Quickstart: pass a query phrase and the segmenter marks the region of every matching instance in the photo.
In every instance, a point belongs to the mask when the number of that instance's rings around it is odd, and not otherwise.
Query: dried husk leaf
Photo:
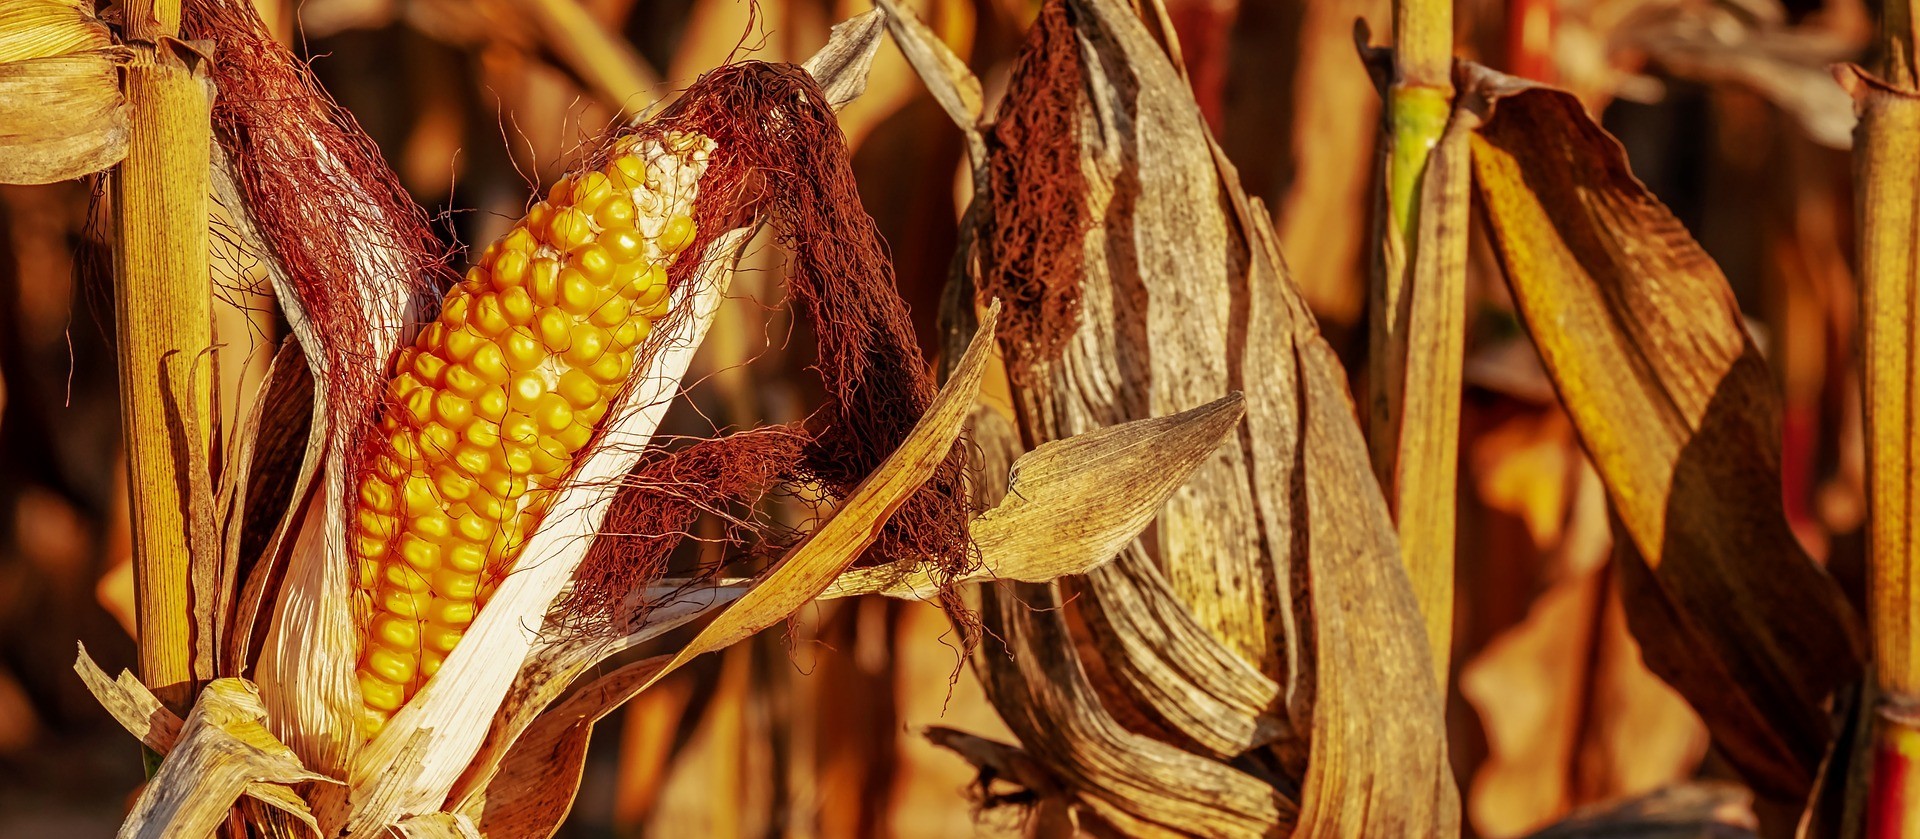
[[[1745,331],[1725,277],[1673,217],[1629,172],[1621,148],[1588,118],[1573,96],[1470,67],[1463,94],[1485,122],[1477,128],[1473,155],[1478,188],[1516,304],[1612,500],[1623,536],[1617,540],[1629,621],[1651,667],[1699,709],[1726,755],[1764,796],[1804,799],[1832,733],[1823,703],[1835,687],[1858,676],[1862,645],[1856,618],[1836,586],[1801,550],[1781,511],[1778,408],[1769,374]]]
[[[125,157],[128,138],[128,109],[120,88],[120,68],[130,60],[131,52],[115,45],[107,27],[82,0],[6,0],[0,3],[0,183],[41,184],[75,178],[108,168]]]
[[[75,178],[108,168],[125,157],[128,139],[128,108],[119,88],[119,70],[128,60],[124,51],[113,48],[0,64],[0,182],[15,184],[42,184]]]
[[[647,370],[633,375],[635,384],[613,408],[600,443],[588,454],[516,561],[519,571],[507,576],[445,665],[360,754],[350,778],[353,805],[349,831],[371,830],[406,816],[436,813],[480,746],[507,691],[538,638],[538,626],[586,554],[610,504],[619,487],[618,478],[633,469],[678,389],[678,384],[719,307],[752,229],[740,229],[718,236],[701,256],[697,276],[676,293],[672,309],[689,313],[652,339],[660,342]],[[423,759],[402,763],[401,756],[418,749]]]
[[[459,814],[435,813],[427,815],[408,818],[395,825],[388,833],[394,839],[479,839],[484,835],[468,817]]]
[[[1068,439],[1046,443],[1017,459],[1010,471],[1012,489],[998,505],[973,519],[971,530],[981,567],[959,581],[978,579],[1045,582],[1070,574],[1085,573],[1110,560],[1151,522],[1167,497],[1181,486],[1241,418],[1244,400],[1235,394],[1179,414],[1097,429]],[[930,600],[941,586],[928,569],[884,566],[849,570],[838,577],[820,596],[824,599],[871,593]]]
[[[513,743],[490,782],[461,803],[457,812],[477,826],[480,835],[492,837],[548,837],[556,831],[571,808],[583,774],[587,748],[595,722],[642,691],[671,657],[663,655],[626,665],[581,688],[561,704],[545,712]]]
[[[1556,825],[1530,835],[1527,839],[1751,839],[1756,836],[1754,819],[1750,809],[1751,793],[1730,784],[1695,783],[1673,786],[1621,803],[1583,811]]]
[[[265,783],[290,784],[309,781],[330,782],[329,778],[306,770],[292,750],[274,738],[263,725],[266,711],[255,688],[244,680],[223,677],[206,685],[180,730],[178,740],[142,792],[118,835],[124,839],[135,837],[207,836],[224,821],[237,799],[253,785]],[[283,795],[269,803],[288,804]]]
[[[123,670],[118,678],[109,678],[90,657],[82,644],[74,667],[82,681],[112,717],[153,752],[163,755],[169,754],[180,741],[183,721],[163,704],[129,671]],[[304,800],[285,784],[261,781],[246,784],[245,795],[280,811],[308,830],[301,835],[320,835],[318,824]]]

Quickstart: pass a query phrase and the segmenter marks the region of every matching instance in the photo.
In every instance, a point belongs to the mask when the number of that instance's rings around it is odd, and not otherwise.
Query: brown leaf
[[[1723,275],[1668,211],[1629,173],[1621,148],[1589,119],[1573,96],[1473,68],[1464,94],[1481,118],[1473,153],[1478,188],[1516,304],[1608,490],[1625,538],[1619,540],[1627,614],[1649,664],[1697,708],[1730,758],[1762,794],[1789,799],[1804,798],[1832,732],[1822,703],[1833,688],[1857,676],[1861,651],[1856,619],[1836,586],[1801,550],[1782,515],[1777,407],[1769,374],[1744,329]]]
[[[1593,471],[1575,458],[1565,468],[1542,476],[1545,481],[1561,480],[1568,468],[1581,474],[1564,536],[1545,560],[1546,585],[1523,622],[1496,638],[1462,668],[1458,685],[1463,696],[1477,710],[1488,740],[1488,756],[1475,773],[1467,810],[1476,830],[1485,837],[1512,836],[1541,827],[1578,806],[1647,792],[1690,776],[1705,753],[1708,738],[1698,717],[1670,688],[1647,671],[1626,626],[1618,592],[1609,572],[1610,536],[1603,489]]]
[[[1754,839],[1756,824],[1750,809],[1751,795],[1744,790],[1728,784],[1697,783],[1669,787],[1617,805],[1590,809],[1532,835],[1527,839]]]

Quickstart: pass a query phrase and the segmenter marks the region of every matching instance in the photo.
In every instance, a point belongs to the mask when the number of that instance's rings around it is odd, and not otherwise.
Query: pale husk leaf
[[[266,711],[255,688],[243,679],[221,678],[206,685],[181,728],[178,739],[140,795],[118,835],[123,839],[210,835],[224,821],[237,799],[254,785],[268,783],[333,782],[324,776],[306,770],[292,750],[274,738],[263,725]],[[266,800],[281,807],[291,803],[284,794]]]
[[[112,166],[125,157],[128,139],[128,108],[119,88],[119,70],[128,60],[124,49],[104,48],[0,64],[0,182],[15,184],[43,184],[80,177]]]

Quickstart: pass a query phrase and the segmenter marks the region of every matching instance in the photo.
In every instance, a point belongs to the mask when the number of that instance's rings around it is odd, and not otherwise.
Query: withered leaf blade
[[[263,725],[266,712],[255,687],[243,680],[223,677],[206,685],[180,730],[178,741],[145,787],[118,835],[123,839],[211,835],[241,795],[256,783],[289,784],[311,781],[334,782],[326,777],[306,770],[292,750],[272,736]],[[266,799],[271,803],[288,804],[286,794]],[[312,826],[311,814],[304,818]]]
[[[1047,582],[1065,575],[1084,573],[1108,562],[1149,524],[1165,501],[1216,448],[1244,414],[1243,398],[1234,394],[1182,413],[1101,428],[1041,446],[1021,456],[1011,467],[1012,488],[998,505],[975,518],[970,528],[981,562],[979,570],[965,578]],[[851,569],[837,578],[821,597],[842,597],[868,593],[929,599],[940,585],[925,568],[886,567]]]
[[[119,87],[119,68],[127,61],[123,50],[103,49],[0,64],[0,182],[15,184],[43,184],[80,177],[110,167],[125,157],[128,139],[128,109]]]
[[[459,815],[475,824],[480,835],[490,837],[548,837],[555,833],[571,809],[582,777],[587,750],[595,723],[642,691],[671,657],[660,656],[629,664],[589,683],[539,718],[514,742],[490,783],[460,804]]]
[[[1630,174],[1621,148],[1564,92],[1528,85],[1482,68],[1471,68],[1463,88],[1482,118],[1472,149],[1477,185],[1510,288],[1552,380],[1607,488],[1623,534],[1617,541],[1629,620],[1650,667],[1699,709],[1726,755],[1761,794],[1791,800],[1804,799],[1832,733],[1823,702],[1835,687],[1858,676],[1862,645],[1856,618],[1836,585],[1800,549],[1781,510],[1779,409],[1766,366],[1742,327],[1738,308],[1720,270],[1665,207]]]
[[[1750,810],[1751,794],[1731,784],[1695,783],[1669,787],[1608,807],[1600,807],[1578,813],[1562,822],[1531,835],[1526,839],[1751,839],[1756,836],[1754,819]]]

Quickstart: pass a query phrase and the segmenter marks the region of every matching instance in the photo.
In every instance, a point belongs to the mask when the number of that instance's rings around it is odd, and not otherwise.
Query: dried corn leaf
[[[791,551],[756,584],[719,615],[650,679],[648,686],[701,654],[728,647],[784,619],[825,590],[876,538],[890,515],[927,481],[952,448],[973,405],[991,348],[998,305],[989,310],[974,340],[956,370],[903,443],[836,508],[833,515]]]
[[[93,13],[92,4],[76,0],[5,0],[0,3],[0,183],[37,184],[70,179],[106,169],[125,157],[128,134],[128,110],[120,88],[120,69],[130,58],[129,50],[115,46],[107,26]]]
[[[436,813],[408,818],[395,825],[388,834],[395,839],[479,839],[484,835],[468,817],[459,814]],[[509,835],[528,835],[524,834],[504,834]]]
[[[255,688],[244,680],[223,677],[205,686],[180,730],[178,740],[142,792],[118,834],[122,839],[210,835],[226,818],[237,799],[254,785],[264,783],[285,784],[332,781],[324,776],[306,770],[292,750],[273,737],[264,726],[266,711]],[[314,827],[310,814],[305,819]]]
[[[1515,836],[1547,825],[1578,806],[1643,794],[1691,776],[1709,745],[1701,720],[1674,691],[1647,671],[1629,631],[1609,567],[1611,542],[1603,488],[1593,471],[1576,458],[1579,480],[1563,538],[1545,563],[1549,581],[1523,621],[1496,638],[1460,670],[1459,691],[1477,711],[1487,738],[1488,756],[1474,774],[1467,810],[1477,833],[1489,837]],[[1548,482],[1565,481],[1564,469],[1541,476]],[[1573,447],[1570,428],[1558,445]]]
[[[0,183],[38,184],[70,179],[109,168],[125,156],[128,137],[128,110],[119,88],[119,69],[127,60],[124,52],[110,49],[0,64]]]
[[[1619,539],[1627,612],[1650,666],[1700,710],[1720,746],[1758,791],[1792,801],[1805,797],[1832,732],[1822,704],[1834,688],[1858,675],[1861,647],[1855,616],[1832,581],[1804,555],[1782,515],[1777,407],[1769,374],[1744,329],[1724,276],[1669,212],[1630,174],[1620,147],[1588,118],[1573,96],[1473,67],[1463,88],[1473,111],[1482,116],[1473,151],[1478,186],[1513,296],[1607,489],[1626,538]]]
[[[1244,411],[1242,398],[1235,394],[1176,415],[1111,426],[1043,445],[1020,457],[1009,472],[1011,489],[999,505],[975,518],[970,528],[982,566],[967,578],[1045,582],[1070,574],[1085,573],[1106,562],[1150,524],[1167,497],[1179,488],[1237,424]],[[926,569],[887,566],[846,571],[821,594],[822,599],[876,593],[895,597],[932,598],[941,585]]]
[[[549,837],[555,832],[572,806],[583,774],[587,749],[595,722],[641,692],[667,662],[669,656],[659,656],[624,666],[578,690],[564,702],[545,713],[515,741],[490,783],[460,804],[459,813],[476,824],[481,835],[491,837]]]
[[[1755,820],[1750,809],[1751,794],[1729,784],[1696,783],[1674,786],[1622,803],[1583,811],[1558,824],[1531,835],[1527,839],[1752,839],[1757,836]]]

